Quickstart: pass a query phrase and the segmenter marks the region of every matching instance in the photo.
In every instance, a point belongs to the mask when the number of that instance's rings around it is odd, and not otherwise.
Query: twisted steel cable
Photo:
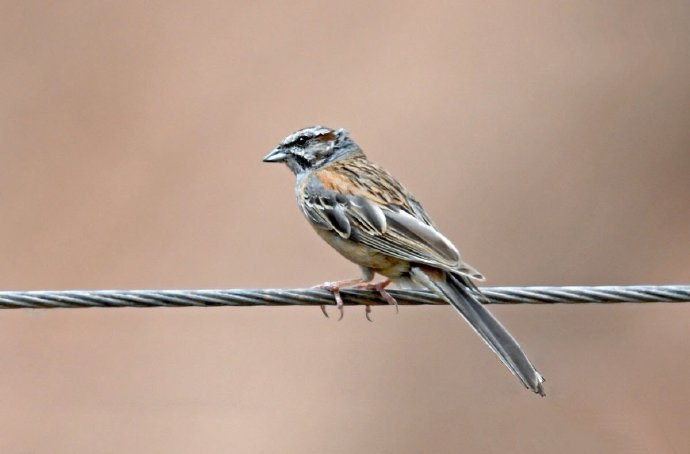
[[[279,306],[294,305],[335,305],[334,297],[328,290],[316,289],[220,289],[216,290],[105,290],[83,291],[0,291],[0,309],[41,308],[135,307]],[[635,286],[614,286],[522,287],[486,287],[481,289],[490,304],[547,304],[564,303],[568,304],[599,303],[667,303],[690,302],[690,285],[671,285],[661,286],[639,285]],[[430,292],[418,290],[391,290],[390,294],[402,305],[441,304],[446,303]],[[341,293],[346,305],[382,305],[387,304],[376,291],[343,289]]]

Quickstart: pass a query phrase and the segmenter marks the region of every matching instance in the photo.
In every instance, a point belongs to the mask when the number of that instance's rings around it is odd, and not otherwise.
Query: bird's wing
[[[316,172],[305,181],[301,188],[300,206],[305,214],[317,227],[335,231],[341,236],[368,246],[381,253],[404,260],[455,270],[462,270],[464,265],[457,250],[450,241],[437,231],[419,203],[387,173],[379,168],[374,168],[379,174],[356,173],[356,177],[340,169],[327,168]]]

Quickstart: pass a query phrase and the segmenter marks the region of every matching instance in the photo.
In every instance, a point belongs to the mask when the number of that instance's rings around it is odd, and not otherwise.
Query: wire
[[[0,292],[0,309],[41,308],[135,307],[171,307],[248,306],[335,305],[333,296],[328,290],[316,289],[230,289],[224,290],[111,290],[77,291],[28,291],[20,292],[10,291]],[[548,304],[561,303],[574,304],[591,303],[604,304],[615,303],[669,303],[690,302],[690,285],[678,285],[656,286],[640,285],[636,286],[600,286],[588,287],[580,286],[558,287],[487,287],[481,289],[489,304]],[[391,290],[390,294],[402,305],[441,304],[445,302],[429,292],[413,290]],[[376,291],[344,289],[340,292],[346,305],[378,305],[387,304]]]

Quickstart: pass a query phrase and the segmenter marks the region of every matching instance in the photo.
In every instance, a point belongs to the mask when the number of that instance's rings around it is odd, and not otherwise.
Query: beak
[[[276,147],[263,158],[263,162],[281,162],[285,161],[288,155],[279,147]]]

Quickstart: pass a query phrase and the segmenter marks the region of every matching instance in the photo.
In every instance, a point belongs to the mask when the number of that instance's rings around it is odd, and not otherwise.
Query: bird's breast
[[[350,239],[343,238],[335,232],[315,227],[316,232],[331,246],[342,255],[349,260],[360,266],[371,269],[384,276],[394,279],[409,271],[410,264],[406,261],[387,255],[377,252],[368,247]]]

